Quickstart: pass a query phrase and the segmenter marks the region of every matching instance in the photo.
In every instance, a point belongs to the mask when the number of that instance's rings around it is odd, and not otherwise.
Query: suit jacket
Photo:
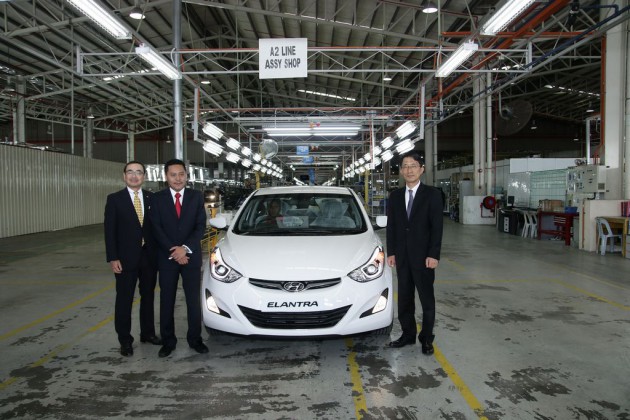
[[[387,239],[387,247],[388,255],[395,255],[397,267],[408,262],[413,270],[425,268],[425,258],[430,257],[440,260],[443,224],[442,205],[442,198],[439,190],[421,183],[414,197],[410,218],[407,217],[405,201],[406,188],[397,189],[390,194],[388,202]]]
[[[144,205],[144,214],[143,225],[140,224],[127,188],[108,195],[105,208],[104,225],[106,252],[106,261],[120,260],[124,270],[133,270],[138,268],[142,251],[143,238],[151,263],[156,264],[156,245],[150,218],[153,193],[141,189]]]
[[[153,207],[151,213],[151,218],[155,237],[158,244],[158,269],[179,269],[180,265],[176,261],[168,259],[171,253],[169,248],[185,245],[189,247],[192,252],[189,256],[188,266],[200,268],[202,263],[201,241],[206,230],[206,212],[204,206],[204,200],[202,192],[186,188],[183,197],[181,205],[181,214],[178,219],[173,199],[169,187],[155,193],[153,199]]]

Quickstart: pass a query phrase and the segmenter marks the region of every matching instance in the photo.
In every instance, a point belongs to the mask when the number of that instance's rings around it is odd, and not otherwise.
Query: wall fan
[[[498,135],[511,135],[516,133],[526,126],[530,119],[533,113],[533,108],[530,102],[522,100],[517,100],[500,106],[499,116],[496,120],[496,127]]]
[[[276,141],[269,139],[264,139],[261,144],[260,147],[260,152],[262,156],[266,159],[269,159],[277,154],[278,150],[278,145]]]

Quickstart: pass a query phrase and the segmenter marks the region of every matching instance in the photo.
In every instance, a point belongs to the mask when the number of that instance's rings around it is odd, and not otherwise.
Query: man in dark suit
[[[415,314],[415,290],[418,291],[423,313],[421,331],[418,337],[424,354],[433,354],[433,330],[435,319],[435,303],[434,290],[435,270],[438,265],[440,256],[443,226],[442,213],[442,199],[439,190],[421,183],[420,179],[424,171],[424,162],[417,152],[413,151],[403,155],[400,168],[406,184],[405,188],[397,189],[390,194],[388,206],[387,237],[388,266],[396,266],[398,282],[398,316],[402,329],[402,337],[389,343],[389,347],[397,348],[416,343],[417,332]]]
[[[136,284],[139,279],[140,303],[140,341],[160,345],[162,341],[155,335],[154,318],[154,292],[157,278],[156,247],[149,217],[152,193],[141,189],[145,175],[145,167],[141,162],[131,161],[123,168],[123,178],[127,188],[107,196],[104,223],[106,255],[116,279],[115,327],[121,347],[120,352],[124,357],[133,355],[133,337],[131,333],[131,314]]]
[[[180,160],[174,159],[166,162],[164,169],[167,182],[169,187],[155,194],[153,202],[154,206],[151,214],[155,237],[158,243],[158,263],[160,292],[160,328],[163,344],[158,357],[168,357],[176,347],[177,339],[175,334],[174,309],[179,276],[181,275],[186,300],[188,328],[187,339],[189,346],[199,353],[208,353],[208,348],[202,343],[201,332],[201,304],[200,299],[202,255],[201,242],[206,226],[206,215],[202,193],[186,187],[187,175],[185,164]]]

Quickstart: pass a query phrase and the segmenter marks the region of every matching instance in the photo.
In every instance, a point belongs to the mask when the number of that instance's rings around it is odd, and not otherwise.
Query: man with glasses
[[[132,345],[134,338],[131,334],[131,319],[132,307],[136,285],[138,282],[141,299],[140,304],[140,341],[160,346],[161,340],[155,335],[154,316],[154,293],[157,277],[157,250],[149,217],[152,193],[141,189],[145,176],[145,167],[141,162],[131,161],[124,166],[123,179],[126,185],[124,189],[108,195],[105,208],[104,228],[105,234],[106,255],[116,279],[115,327],[120,345],[120,352],[124,357],[133,355]]]
[[[387,239],[387,262],[390,267],[396,267],[398,283],[398,317],[402,330],[401,337],[389,343],[389,347],[397,348],[416,343],[417,332],[415,314],[415,289],[418,293],[423,313],[421,330],[418,338],[422,346],[422,353],[429,355],[434,353],[433,342],[434,338],[433,329],[435,321],[435,303],[434,290],[435,270],[438,266],[441,248],[443,223],[442,217],[442,199],[439,190],[421,183],[420,179],[425,170],[423,160],[417,152],[413,151],[403,155],[400,169],[406,185],[390,194],[388,204]]]

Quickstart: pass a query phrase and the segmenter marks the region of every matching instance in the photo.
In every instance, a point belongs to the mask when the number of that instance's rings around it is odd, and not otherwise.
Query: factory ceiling
[[[577,126],[600,107],[602,35],[629,17],[627,11],[591,0],[534,2],[497,35],[482,35],[481,27],[503,3],[487,0],[441,0],[437,13],[425,13],[427,2],[386,0],[266,0],[201,0],[101,1],[102,6],[129,30],[129,39],[115,39],[66,0],[15,0],[0,3],[0,124],[11,124],[18,102],[23,101],[27,119],[83,126],[92,115],[95,129],[125,135],[132,127],[138,135],[172,129],[174,119],[174,82],[146,64],[135,51],[140,44],[151,47],[170,62],[181,62],[181,112],[188,139],[194,138],[193,122],[211,122],[233,137],[256,148],[268,134],[264,127],[307,124],[311,127],[326,124],[360,125],[359,133],[353,136],[277,137],[280,164],[287,164],[297,144],[317,144],[318,152],[336,162],[341,157],[363,152],[373,137],[377,143],[407,120],[438,126],[438,153],[441,149],[441,133],[445,133],[443,150],[455,154],[470,149],[470,135],[454,128],[465,120],[471,133],[473,104],[491,95],[496,118],[509,126],[499,130],[519,138],[512,126],[542,120]],[[261,78],[259,74],[259,39],[307,38],[307,77]],[[436,69],[464,42],[476,42],[478,50],[447,77],[435,78]],[[140,8],[146,18],[137,20],[128,16],[134,8]],[[529,150],[529,146],[520,144],[514,150]],[[513,113],[527,114],[515,122]]]

